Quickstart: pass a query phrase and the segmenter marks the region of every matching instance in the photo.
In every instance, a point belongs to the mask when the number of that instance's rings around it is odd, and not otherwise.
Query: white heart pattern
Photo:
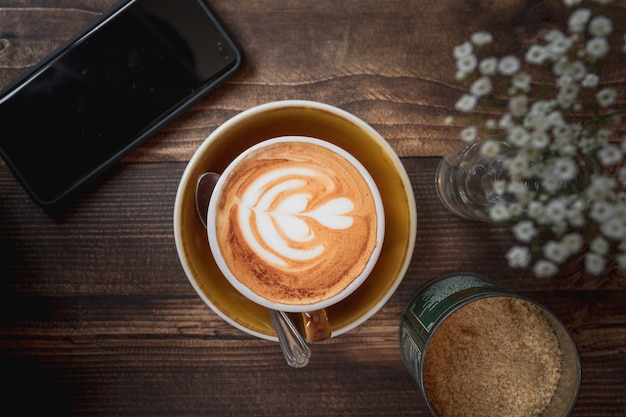
[[[249,245],[265,260],[283,266],[287,264],[286,260],[303,261],[312,259],[322,254],[325,249],[324,244],[318,244],[303,250],[302,243],[311,242],[315,237],[315,232],[310,222],[314,221],[329,229],[340,230],[352,227],[354,220],[349,214],[354,210],[354,203],[347,197],[334,198],[313,209],[308,209],[313,196],[306,190],[312,181],[324,182],[322,173],[310,168],[291,168],[272,171],[261,176],[252,183],[245,191],[238,209],[239,223]]]

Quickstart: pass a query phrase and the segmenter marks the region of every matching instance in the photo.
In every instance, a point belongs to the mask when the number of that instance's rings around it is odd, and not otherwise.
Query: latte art
[[[310,207],[313,196],[309,191],[313,182],[317,182],[332,195],[333,190],[337,188],[332,179],[319,169],[303,169],[296,166],[292,169],[284,168],[269,172],[252,183],[243,193],[241,202],[238,206],[238,219],[241,230],[247,244],[262,258],[281,267],[286,267],[289,261],[307,261],[322,255],[325,249],[324,243],[306,245],[315,242],[317,224],[327,228],[338,230],[350,227],[354,221],[350,214],[354,207],[354,203],[349,198],[341,197],[330,200],[315,208]]]
[[[365,269],[378,243],[377,231],[379,213],[369,185],[357,168],[342,156],[328,148],[306,141],[286,141],[263,146],[248,153],[227,172],[215,205],[215,233],[220,252],[228,269],[237,280],[252,292],[271,302],[292,305],[310,305],[335,296],[348,287]]]

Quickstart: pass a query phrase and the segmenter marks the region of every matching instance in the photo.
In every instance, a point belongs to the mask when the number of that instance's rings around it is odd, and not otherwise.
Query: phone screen
[[[121,156],[131,148],[231,74],[240,63],[239,51],[203,4],[196,0],[138,0],[125,3],[91,31],[77,38],[23,81],[8,89],[0,99],[0,147],[7,162],[37,202],[43,204],[53,202]]]

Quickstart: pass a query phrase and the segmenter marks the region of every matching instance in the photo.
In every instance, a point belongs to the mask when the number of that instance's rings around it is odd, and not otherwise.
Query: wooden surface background
[[[451,49],[477,30],[492,30],[502,51],[521,52],[544,28],[563,22],[566,16],[559,0],[443,0],[435,2],[420,0],[268,0],[263,2],[211,0],[211,4],[247,54],[245,66],[238,75],[136,150],[96,183],[66,212],[50,217],[32,204],[4,164],[0,164],[0,370],[4,384],[0,397],[6,415],[95,416],[381,416],[428,416],[427,406],[401,360],[398,341],[399,318],[412,295],[429,279],[451,271],[468,270],[488,275],[511,289],[542,302],[560,316],[573,333],[582,357],[583,385],[573,416],[626,416],[626,275],[613,273],[597,278],[583,274],[575,261],[562,276],[548,283],[507,267],[503,256],[513,241],[507,229],[461,220],[448,213],[437,199],[433,178],[440,155],[457,144],[457,130],[442,125],[462,90],[455,84]],[[325,102],[348,110],[375,127],[399,153],[410,176],[418,206],[417,248],[405,279],[389,302],[365,324],[342,336],[312,347],[313,359],[309,367],[299,370],[288,368],[276,344],[254,338],[226,324],[198,299],[179,265],[173,240],[172,211],[178,181],[190,156],[206,136],[226,119],[256,104],[283,99],[305,99]],[[112,0],[0,0],[0,86],[6,85],[111,5]],[[608,69],[610,83],[626,93],[626,66],[623,59]],[[609,8],[617,30],[626,26],[626,1],[618,0]]]

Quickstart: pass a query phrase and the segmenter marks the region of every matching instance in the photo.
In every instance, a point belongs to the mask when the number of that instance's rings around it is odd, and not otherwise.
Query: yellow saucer
[[[224,320],[243,331],[260,338],[277,341],[275,333],[266,309],[242,296],[219,271],[209,248],[206,230],[197,216],[195,206],[195,188],[198,177],[205,171],[221,172],[239,153],[258,142],[278,136],[302,136],[317,137],[342,147],[358,159],[370,173],[379,188],[383,200],[385,215],[385,239],[379,259],[368,279],[350,296],[327,309],[333,337],[349,331],[364,322],[379,310],[392,295],[404,277],[413,253],[416,234],[416,208],[414,194],[407,174],[398,157],[386,141],[366,123],[345,111],[321,103],[291,100],[264,104],[245,111],[229,120],[213,132],[199,147],[188,164],[180,181],[174,208],[174,229],[176,245],[181,263],[191,284],[207,305]]]

